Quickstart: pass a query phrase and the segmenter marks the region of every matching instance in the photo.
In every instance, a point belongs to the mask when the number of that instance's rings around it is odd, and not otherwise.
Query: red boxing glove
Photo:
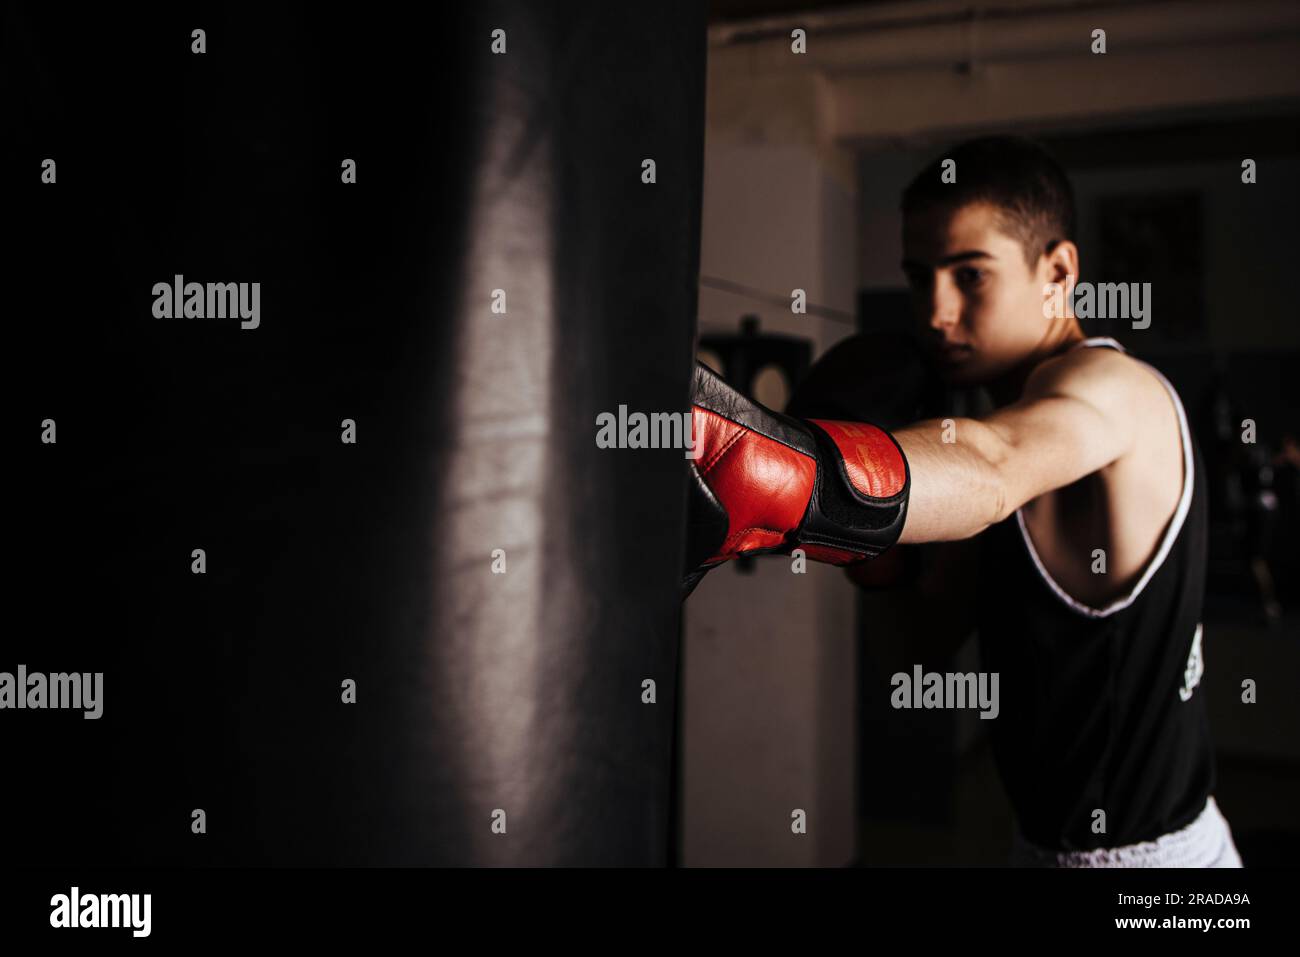
[[[876,557],[899,539],[905,520],[910,480],[906,458],[891,434],[868,423],[798,419],[776,413],[740,394],[705,366],[697,363],[693,385],[693,421],[696,457],[690,463],[690,509],[687,563],[683,583],[684,598],[714,566],[742,555],[803,550],[809,559],[841,565]]]

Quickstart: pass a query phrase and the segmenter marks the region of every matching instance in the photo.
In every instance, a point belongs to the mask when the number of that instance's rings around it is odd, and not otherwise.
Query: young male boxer
[[[772,412],[743,397],[702,366],[696,368],[694,408],[699,457],[693,461],[688,593],[714,565],[742,554],[802,549],[810,559],[848,565],[876,556],[895,543],[959,542],[966,561],[945,560],[949,583],[929,593],[978,631],[984,670],[1000,673],[1001,707],[991,731],[995,756],[1016,816],[1012,863],[1031,866],[1241,866],[1232,836],[1212,797],[1215,773],[1203,694],[1201,613],[1206,561],[1206,498],[1199,458],[1179,396],[1160,372],[1128,355],[1114,339],[1088,338],[1068,306],[1080,269],[1072,188],[1055,161],[1030,141],[1002,136],[964,143],[922,171],[904,192],[903,265],[926,342],[945,380],[958,387],[984,386],[996,409],[979,417],[924,421],[888,433],[867,423],[794,418]],[[955,160],[956,182],[944,182],[942,160]]]

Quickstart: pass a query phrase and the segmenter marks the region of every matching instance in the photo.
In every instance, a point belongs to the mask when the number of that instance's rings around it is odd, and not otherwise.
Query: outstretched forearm
[[[921,421],[893,433],[908,461],[911,482],[909,506],[900,543],[917,543],[966,539],[1008,516],[1010,505],[1002,468],[1007,456],[1006,441],[993,426],[972,418],[950,418]]]

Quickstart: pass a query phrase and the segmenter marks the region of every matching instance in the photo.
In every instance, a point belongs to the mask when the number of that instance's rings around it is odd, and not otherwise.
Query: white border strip
[[[1017,508],[1016,515],[1023,542],[1040,576],[1062,602],[1076,612],[1090,618],[1104,618],[1123,610],[1133,603],[1166,559],[1185,521],[1191,505],[1194,475],[1194,465],[1190,432],[1183,406],[1173,386],[1160,371],[1140,360],[1135,360],[1152,372],[1164,386],[1171,398],[1178,417],[1183,454],[1184,477],[1182,492],[1175,513],[1156,553],[1148,563],[1146,570],[1130,592],[1100,609],[1089,606],[1070,596],[1053,578],[1044,565],[1029,535],[1021,510]],[[1093,337],[1082,341],[1074,347],[1104,346],[1114,348],[1127,354],[1126,350],[1112,337]]]

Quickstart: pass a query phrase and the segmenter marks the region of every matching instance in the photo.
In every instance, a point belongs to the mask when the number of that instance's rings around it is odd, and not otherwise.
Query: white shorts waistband
[[[1025,839],[1017,827],[1014,831],[1010,864],[1020,867],[1101,868],[1149,867],[1240,868],[1242,864],[1232,837],[1230,828],[1211,795],[1200,815],[1187,826],[1151,841],[1124,846],[1082,851],[1055,851],[1032,844]]]

